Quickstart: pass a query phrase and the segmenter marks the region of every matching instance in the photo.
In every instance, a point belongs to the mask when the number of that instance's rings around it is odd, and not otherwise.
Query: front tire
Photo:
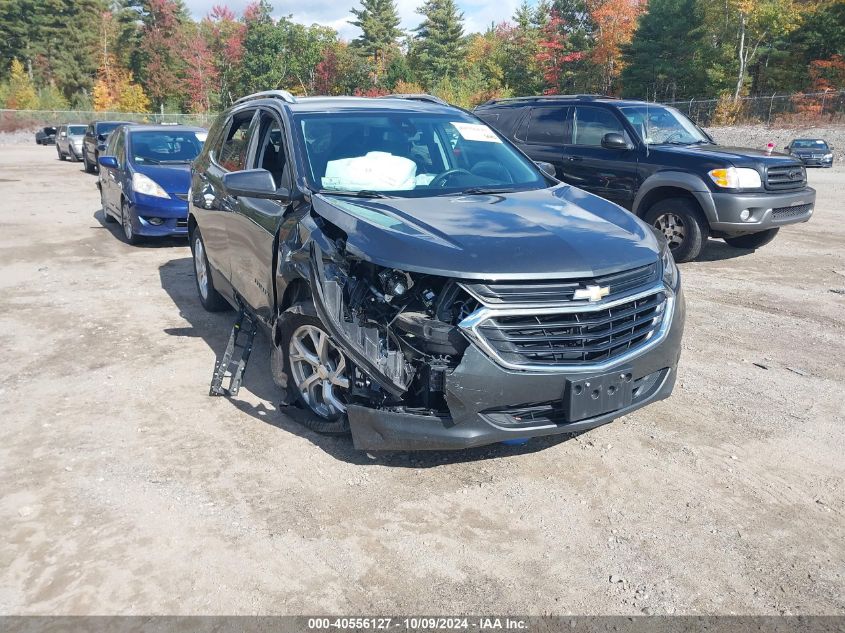
[[[89,160],[87,151],[83,150],[83,157],[84,169],[86,173],[92,174],[95,172],[94,167]]]
[[[124,240],[128,245],[136,246],[141,243],[142,239],[133,229],[131,211],[127,202],[123,200],[121,207],[121,224],[123,231]]]
[[[341,350],[335,345],[315,311],[311,300],[294,305],[287,313],[280,330],[280,345],[284,355],[284,367],[287,375],[288,389],[302,406],[312,412],[315,416],[301,420],[304,425],[314,431],[326,434],[346,434],[350,429],[346,412],[349,390],[351,386],[351,365]]]
[[[65,154],[61,151],[59,147],[57,145],[56,149],[59,161],[64,161],[67,159],[66,158]]]
[[[754,233],[738,236],[724,238],[725,242],[729,245],[736,248],[751,249],[753,250],[766,245],[774,239],[779,231],[779,227]]]
[[[653,226],[665,236],[675,261],[679,263],[691,261],[698,257],[707,241],[709,234],[709,225],[697,204],[691,200],[683,198],[667,198],[652,205],[645,214],[643,219],[649,224]]]
[[[220,312],[230,309],[229,304],[219,292],[215,289],[210,267],[207,257],[204,241],[198,227],[191,234],[191,247],[194,264],[196,286],[201,303],[208,312]]]

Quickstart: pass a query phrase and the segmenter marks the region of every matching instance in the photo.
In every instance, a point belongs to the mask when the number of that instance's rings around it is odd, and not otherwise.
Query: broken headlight
[[[661,256],[662,272],[663,281],[666,286],[672,289],[676,289],[680,279],[680,273],[670,249],[668,245],[664,243]]]

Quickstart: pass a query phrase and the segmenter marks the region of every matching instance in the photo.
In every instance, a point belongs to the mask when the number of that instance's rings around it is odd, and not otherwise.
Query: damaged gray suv
[[[554,179],[474,115],[422,95],[375,99],[335,97],[295,98],[281,90],[246,96],[217,119],[192,170],[189,225],[199,298],[207,310],[238,309],[239,317],[212,385],[212,394],[236,393],[251,346],[251,336],[232,375],[232,390],[221,389],[222,379],[243,331],[265,330],[272,344],[270,368],[284,404],[297,404],[312,411],[304,423],[319,432],[351,433],[355,447],[367,450],[454,449],[593,428],[672,394],[685,320],[679,272],[665,243],[646,224],[614,204]]]

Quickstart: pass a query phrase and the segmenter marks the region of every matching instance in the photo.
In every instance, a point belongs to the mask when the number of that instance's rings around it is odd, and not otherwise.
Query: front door
[[[234,289],[259,317],[268,322],[274,317],[275,298],[274,293],[274,257],[276,249],[275,238],[289,202],[240,196],[237,200],[235,211],[230,218],[229,233],[229,249],[231,258],[232,282]],[[277,189],[284,188],[289,192],[291,187],[289,154],[286,150],[284,128],[280,120],[273,112],[261,109],[256,127],[257,141],[248,161],[246,169],[265,169],[271,173]]]
[[[619,117],[610,109],[593,106],[579,105],[574,108],[574,115],[571,125],[572,136],[571,143],[565,149],[563,179],[567,182],[630,209],[639,185],[637,156],[634,144]],[[602,140],[607,133],[617,133],[623,136],[631,149],[607,149],[602,146]]]

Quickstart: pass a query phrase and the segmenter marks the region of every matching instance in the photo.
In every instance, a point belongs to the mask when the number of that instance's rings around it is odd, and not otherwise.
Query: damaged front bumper
[[[680,287],[673,295],[663,329],[656,339],[633,353],[622,356],[616,361],[587,369],[578,366],[526,371],[504,366],[486,353],[474,342],[468,347],[457,367],[446,375],[445,392],[450,415],[446,417],[419,414],[400,409],[378,408],[350,405],[347,411],[355,447],[362,450],[442,450],[475,447],[503,441],[576,432],[599,426],[669,396],[675,383],[685,316],[685,301]],[[579,409],[572,394],[585,388],[590,392],[596,384],[616,392],[610,400],[619,406],[610,410],[586,403],[586,408]],[[584,418],[585,411],[602,411]]]

